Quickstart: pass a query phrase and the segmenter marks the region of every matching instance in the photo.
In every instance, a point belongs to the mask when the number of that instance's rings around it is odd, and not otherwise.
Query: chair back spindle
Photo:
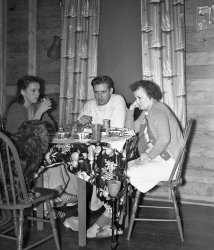
[[[21,164],[18,153],[13,143],[4,133],[0,132],[0,145],[1,149],[0,154],[0,181],[2,186],[1,199],[1,204],[5,203],[12,206],[24,201],[27,202],[28,200],[28,194],[22,170]]]
[[[186,150],[187,144],[189,140],[190,136],[190,132],[193,124],[193,120],[191,118],[187,123],[183,134],[184,136],[183,142],[182,144],[176,160],[173,168],[169,178],[168,181],[169,184],[172,183],[175,173],[176,175],[175,182],[178,183],[182,181],[181,178],[182,174],[183,166]]]

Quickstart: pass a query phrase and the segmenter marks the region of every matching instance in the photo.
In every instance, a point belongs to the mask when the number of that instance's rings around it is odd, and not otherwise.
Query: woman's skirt
[[[141,164],[137,164],[136,165],[135,160],[129,162],[128,165],[127,175],[131,184],[140,191],[144,193],[148,192],[151,189],[155,186],[161,181],[167,181],[170,175],[173,168],[175,162],[174,159],[170,158],[169,160],[165,160],[159,156],[157,156],[157,157],[147,162]]]

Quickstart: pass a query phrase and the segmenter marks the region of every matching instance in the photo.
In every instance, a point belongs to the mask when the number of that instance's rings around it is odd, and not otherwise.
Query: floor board
[[[191,205],[183,204],[181,208],[183,218],[185,242],[181,244],[176,223],[172,222],[168,223],[164,222],[136,222],[130,241],[126,240],[127,231],[125,231],[123,235],[119,237],[119,241],[118,250],[160,250],[213,250],[214,242],[214,208],[196,205]],[[84,250],[89,249],[94,250],[98,249],[105,250],[111,250],[110,238],[104,239],[93,239],[87,240],[87,247],[78,248],[78,233],[64,227],[61,221],[59,224],[59,228],[62,250],[71,250],[80,249]],[[15,250],[16,246],[14,241],[4,239],[0,238],[0,250]],[[37,231],[35,227],[27,230],[31,236],[30,240],[34,240],[47,233],[50,229],[46,227],[44,231]],[[49,240],[49,241],[33,249],[37,250],[50,249],[56,249],[53,240]],[[92,213],[91,219],[89,223],[92,224],[102,211]],[[147,214],[152,215],[159,216],[160,214],[156,212],[150,212]],[[72,212],[68,216],[76,214],[75,208],[72,208]]]

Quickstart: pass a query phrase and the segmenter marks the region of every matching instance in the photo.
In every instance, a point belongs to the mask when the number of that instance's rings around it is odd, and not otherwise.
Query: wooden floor
[[[181,244],[176,223],[172,222],[137,222],[132,235],[130,241],[126,240],[127,231],[124,232],[124,235],[119,237],[119,241],[118,250],[135,250],[139,249],[146,250],[214,250],[214,208],[196,205],[188,205],[186,204],[181,206],[181,209],[183,218],[185,242]],[[61,223],[59,220],[59,228],[62,250],[87,249],[96,250],[94,249],[111,250],[110,238],[104,239],[95,239],[87,240],[87,247],[78,248],[78,233],[64,227],[61,220]],[[16,249],[15,242],[11,240],[7,240],[0,238],[0,250],[11,250]],[[34,228],[30,229],[31,241],[45,234],[49,231],[49,227],[42,231],[38,231]],[[49,240],[48,242],[39,246],[35,250],[51,249],[56,249],[53,240]],[[90,225],[100,213],[98,212],[92,214]],[[75,215],[76,211],[74,207],[71,215]],[[154,215],[154,213],[150,212],[150,215]],[[154,216],[158,216],[158,213]]]

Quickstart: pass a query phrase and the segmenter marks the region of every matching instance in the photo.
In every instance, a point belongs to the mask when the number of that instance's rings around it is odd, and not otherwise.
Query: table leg
[[[86,181],[82,180],[84,179],[77,178],[78,180],[78,212],[79,230],[79,246],[84,247],[82,246],[86,246]]]
[[[41,203],[37,208],[37,217],[42,218],[43,218],[44,210],[44,203]],[[38,177],[37,186],[39,187],[43,187],[43,177],[41,174],[39,178]],[[43,230],[44,228],[43,222],[39,222],[38,220],[37,225],[37,230]]]

